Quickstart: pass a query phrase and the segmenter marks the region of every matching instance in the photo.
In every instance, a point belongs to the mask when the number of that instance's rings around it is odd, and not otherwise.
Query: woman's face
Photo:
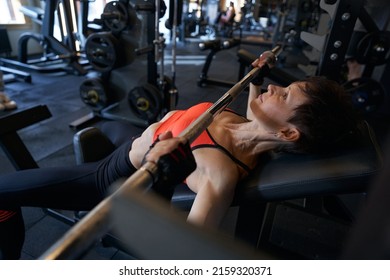
[[[308,102],[308,99],[303,91],[304,84],[303,82],[291,83],[288,87],[283,87],[272,85],[268,85],[267,91],[251,102],[250,107],[256,119],[265,125],[270,129],[279,129],[289,125],[287,120],[293,116],[295,107]]]

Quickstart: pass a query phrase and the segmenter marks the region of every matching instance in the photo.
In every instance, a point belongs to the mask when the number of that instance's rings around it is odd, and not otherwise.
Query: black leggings
[[[128,141],[115,150],[112,154],[98,162],[85,164],[72,167],[62,167],[42,168],[26,170],[0,176],[0,209],[6,210],[13,209],[23,206],[32,206],[48,208],[54,208],[66,210],[90,210],[102,200],[107,194],[108,189],[112,183],[121,178],[128,177],[135,172],[136,168],[132,166],[128,156],[132,142]]]
[[[85,164],[72,167],[65,167],[43,168],[25,170],[2,176],[0,176],[0,209],[16,211],[17,213],[8,220],[0,223],[0,259],[19,259],[24,241],[24,224],[21,209],[22,206],[33,206],[47,208],[53,208],[67,210],[90,210],[100,202],[109,192],[108,188],[118,179],[128,177],[136,171],[130,162],[128,154],[130,150],[132,141],[129,141],[123,144],[110,155],[98,162]]]

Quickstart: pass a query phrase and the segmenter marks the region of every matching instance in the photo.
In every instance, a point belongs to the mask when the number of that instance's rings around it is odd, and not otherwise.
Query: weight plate
[[[383,101],[385,92],[383,86],[377,81],[373,79],[365,77],[354,79],[344,84],[344,88],[351,94],[352,100],[355,106],[359,109],[365,113],[372,113],[376,111],[381,105]]]
[[[107,94],[106,87],[103,81],[99,78],[91,78],[82,82],[80,86],[80,96],[82,100],[85,104],[89,106],[95,111],[99,111],[106,107],[110,104],[110,99]]]
[[[163,18],[166,12],[167,8],[166,4],[165,4],[164,0],[160,0],[160,7],[159,18]]]
[[[99,32],[90,35],[86,40],[85,49],[86,54],[87,58],[91,65],[94,69],[100,72],[106,72],[110,71],[119,66],[123,63],[122,56],[123,56],[121,47],[118,40],[111,34],[107,32]]]
[[[149,124],[155,122],[162,109],[163,103],[160,91],[159,92],[158,88],[151,84],[144,84],[146,85],[134,87],[128,94],[128,100],[130,108],[138,117],[144,120],[147,120]]]
[[[366,34],[359,42],[357,46],[356,53],[356,60],[361,64],[375,65],[380,65],[384,64],[388,62],[390,57],[390,32],[386,31],[377,31],[379,32],[374,32]]]
[[[129,16],[128,10],[125,4],[121,2],[115,1],[113,1],[106,4],[103,11],[103,16],[105,25],[112,31],[115,32],[120,32],[126,28],[128,26]]]

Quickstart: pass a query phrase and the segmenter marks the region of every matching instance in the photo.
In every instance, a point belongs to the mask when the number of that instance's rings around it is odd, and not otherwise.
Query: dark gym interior
[[[208,236],[196,231],[189,237],[210,244],[219,234],[227,237],[227,252],[221,249],[225,243],[218,244],[203,256],[191,256],[190,251],[168,252],[160,255],[162,248],[143,252],[142,245],[148,241],[125,240],[135,244],[125,245],[110,233],[100,239],[79,258],[94,260],[119,260],[149,258],[225,258],[243,256],[229,245],[238,244],[256,251],[258,258],[297,259],[389,259],[390,252],[386,231],[390,224],[388,178],[390,106],[390,7],[385,0],[338,0],[234,0],[235,16],[224,25],[216,23],[219,12],[227,10],[230,1],[202,0],[54,0],[4,1],[1,8],[0,35],[0,144],[0,175],[23,169],[75,165],[81,162],[74,143],[76,133],[91,127],[100,127],[108,123],[121,123],[133,130],[131,135],[137,135],[148,125],[158,120],[170,110],[187,108],[199,102],[215,102],[249,72],[251,62],[264,52],[278,45],[282,48],[277,64],[265,78],[264,89],[270,83],[284,86],[306,77],[320,75],[343,84],[367,122],[371,133],[372,146],[322,158],[305,158],[286,155],[269,163],[248,179],[247,186],[254,186],[247,193],[252,199],[232,205],[219,232]],[[26,238],[21,259],[27,260],[38,259],[79,221],[84,213],[24,206]],[[248,93],[245,89],[229,106],[240,113],[245,114]],[[182,194],[183,201],[176,200],[179,211],[185,213],[194,196]],[[103,149],[99,142],[92,144],[97,149]],[[172,228],[172,236],[182,227]],[[140,217],[148,216],[140,209]],[[189,241],[189,248],[198,243]],[[158,230],[145,226],[144,230]]]

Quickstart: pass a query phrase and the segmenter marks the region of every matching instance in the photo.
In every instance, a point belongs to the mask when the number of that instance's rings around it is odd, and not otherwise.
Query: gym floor
[[[73,122],[87,115],[91,112],[90,108],[83,103],[79,94],[79,86],[85,77],[72,75],[61,72],[44,74],[31,71],[32,77],[32,83],[17,81],[6,84],[5,90],[12,100],[17,101],[19,111],[38,104],[47,105],[53,117],[23,129],[18,132],[23,141],[40,167],[67,165],[74,165],[75,161],[73,152],[72,139],[76,131],[68,126]],[[177,44],[176,84],[179,94],[178,108],[184,108],[201,101],[208,101],[215,102],[228,88],[208,85],[202,88],[197,86],[197,81],[202,69],[208,51],[199,51],[197,40]],[[25,207],[23,211],[26,228],[26,240],[23,250],[22,259],[37,259],[56,241],[66,232],[70,229],[71,225],[39,208]],[[238,46],[231,49],[218,52],[214,59],[209,72],[209,77],[233,82],[237,81],[239,65],[236,54]],[[132,259],[133,257],[113,247],[105,247],[99,242],[85,255],[84,259],[106,260],[111,259]],[[0,149],[0,174],[14,172],[14,168],[4,152]],[[244,112],[246,108],[246,94],[244,91],[231,106],[240,112]],[[166,49],[165,65],[167,77],[171,75],[170,60],[171,53],[168,45]],[[267,47],[247,45],[242,47],[256,54],[263,52]],[[285,69],[299,79],[305,76],[304,72],[299,69]],[[234,223],[234,209],[231,220],[226,222],[226,229],[229,231]],[[385,135],[387,131],[387,126],[379,126],[378,135]],[[352,197],[353,202],[350,204],[358,205],[361,198]],[[93,123],[84,125],[99,125],[106,120],[100,119]],[[6,114],[0,112],[0,116]]]

